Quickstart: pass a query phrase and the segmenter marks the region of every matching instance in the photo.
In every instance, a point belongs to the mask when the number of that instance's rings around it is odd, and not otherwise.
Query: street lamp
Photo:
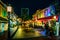
[[[7,12],[11,12],[10,13],[12,12],[12,8],[9,4],[9,6],[7,6]]]
[[[54,16],[54,19],[56,19],[56,16]]]
[[[10,39],[10,15],[12,11],[12,7],[9,5],[8,7],[7,5],[7,9],[8,17],[8,40]]]

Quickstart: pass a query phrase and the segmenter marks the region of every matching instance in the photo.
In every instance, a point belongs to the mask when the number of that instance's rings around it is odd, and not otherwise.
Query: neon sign
[[[55,15],[55,10],[54,5],[51,6],[45,9],[45,14],[44,12],[45,17],[52,16],[50,15]]]

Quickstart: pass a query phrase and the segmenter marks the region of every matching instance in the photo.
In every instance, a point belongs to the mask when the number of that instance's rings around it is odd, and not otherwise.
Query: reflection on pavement
[[[19,28],[14,37],[13,36],[13,40],[15,38],[19,39],[17,38],[24,38],[33,37],[37,37],[42,36],[38,31],[32,32],[28,32],[28,33],[24,31],[23,32],[23,28]]]

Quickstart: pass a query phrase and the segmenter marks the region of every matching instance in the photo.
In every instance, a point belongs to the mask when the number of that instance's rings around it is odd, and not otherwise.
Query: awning
[[[4,18],[0,17],[0,22],[8,22],[8,20]]]
[[[46,17],[38,19],[39,20],[45,20],[50,19],[54,19],[54,16],[48,16],[50,17]],[[56,20],[58,20],[58,15],[56,15]]]

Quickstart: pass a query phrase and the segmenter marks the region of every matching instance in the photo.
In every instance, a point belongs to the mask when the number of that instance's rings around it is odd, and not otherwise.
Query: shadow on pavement
[[[7,40],[8,36],[8,31],[4,31],[3,35],[0,35],[0,40]]]
[[[16,30],[12,35],[11,38],[13,38],[13,37],[16,33],[19,28],[18,26]]]

